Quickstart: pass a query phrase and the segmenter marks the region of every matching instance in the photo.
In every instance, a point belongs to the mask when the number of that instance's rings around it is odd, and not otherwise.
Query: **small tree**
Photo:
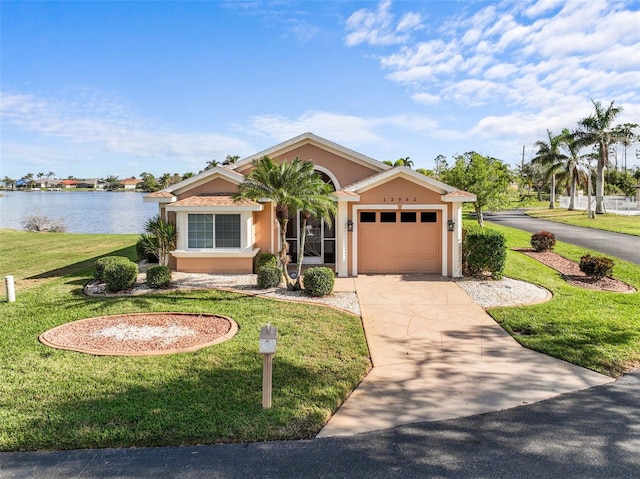
[[[497,159],[483,156],[475,152],[468,152],[463,155],[456,156],[454,166],[442,172],[442,178],[444,182],[463,190],[475,194],[477,198],[473,204],[477,217],[478,225],[484,226],[483,212],[488,209],[497,210],[509,207],[515,191],[510,188],[512,176],[507,166]]]
[[[160,265],[168,266],[170,251],[176,249],[177,235],[175,225],[163,219],[159,214],[148,220],[145,225],[145,232],[140,236],[146,246],[147,252],[155,254],[159,261]]]

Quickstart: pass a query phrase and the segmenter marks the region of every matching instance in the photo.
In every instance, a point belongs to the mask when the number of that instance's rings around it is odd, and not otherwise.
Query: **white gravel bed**
[[[229,274],[223,275],[175,272],[172,275],[172,289],[192,288],[196,289],[219,288],[238,290],[270,298],[294,301],[303,301],[328,305],[339,308],[360,316],[361,312],[356,292],[337,292],[327,296],[318,298],[309,296],[303,291],[290,291],[282,287],[261,290],[257,288],[257,275],[252,274],[233,275]],[[504,278],[500,280],[464,278],[455,280],[458,285],[478,304],[484,308],[503,306],[515,306],[542,302],[551,298],[551,293],[544,288],[525,282],[508,278]],[[135,287],[126,294],[134,295],[148,293],[154,291],[146,285],[146,273],[139,274]],[[104,285],[93,282],[85,287],[85,293],[92,295],[109,295],[105,290]]]
[[[467,278],[456,280],[458,286],[470,296],[476,303],[485,308],[504,306],[514,306],[539,303],[551,299],[551,293],[547,290],[539,286],[529,283],[504,277],[500,280],[495,280],[489,279],[485,280],[471,279]]]

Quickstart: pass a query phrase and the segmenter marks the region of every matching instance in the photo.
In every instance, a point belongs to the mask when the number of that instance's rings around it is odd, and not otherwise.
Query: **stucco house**
[[[279,246],[279,234],[274,204],[268,201],[232,201],[232,196],[253,166],[253,160],[268,156],[275,161],[290,161],[296,157],[312,161],[317,172],[336,189],[337,213],[331,227],[321,219],[308,220],[304,264],[321,264],[331,267],[339,277],[378,273],[429,273],[456,277],[462,275],[461,245],[462,241],[461,212],[463,203],[475,201],[475,195],[457,189],[405,167],[391,167],[377,160],[310,133],[306,133],[224,167],[215,167],[157,192],[145,195],[144,201],[158,203],[161,216],[176,224],[178,236],[176,249],[171,252],[170,266],[177,271],[216,273],[253,273],[256,256],[261,252],[277,253]],[[297,262],[296,252],[300,235],[300,219],[297,213],[286,232],[293,264]]]

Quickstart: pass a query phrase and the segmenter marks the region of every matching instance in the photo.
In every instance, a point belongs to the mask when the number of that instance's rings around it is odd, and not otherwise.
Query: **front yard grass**
[[[563,208],[547,209],[549,208],[537,208],[533,209],[528,209],[524,212],[530,216],[551,221],[585,227],[640,236],[640,216],[630,216],[616,215],[611,213],[596,215],[596,218],[589,219],[586,212],[582,210],[578,210],[570,211]]]
[[[568,285],[556,271],[523,254],[508,250],[505,276],[541,285],[553,292],[553,299],[547,303],[513,308],[496,308],[489,311],[492,317],[521,344],[529,348],[614,377],[640,366],[640,292],[630,294],[594,291]],[[614,276],[640,290],[640,266],[615,258]],[[506,234],[508,248],[529,247],[530,234],[513,228],[491,225],[490,227]],[[589,250],[557,241],[554,251],[567,258],[579,262],[581,256],[587,253],[601,255]]]
[[[219,291],[183,291],[131,297],[104,298],[86,297],[81,288],[91,277],[92,269],[77,269],[63,277],[53,273],[44,284],[18,291],[16,303],[0,302],[0,451],[174,445],[309,438],[314,436],[371,367],[360,318],[325,307],[296,303],[287,303]],[[241,329],[232,340],[191,353],[149,357],[119,357],[97,356],[53,349],[40,344],[37,336],[52,327],[75,320],[96,316],[152,311],[216,313],[233,317]],[[262,410],[262,356],[257,352],[260,326],[270,323],[278,327],[278,349],[273,361],[273,408]],[[41,237],[22,232],[26,252],[30,241]],[[34,272],[28,265],[29,273],[16,272],[17,278],[27,275],[46,275],[47,271]],[[47,234],[52,243],[68,241],[67,237]],[[132,242],[126,250],[114,244],[123,255],[133,255]],[[51,264],[53,270],[65,269],[63,264]],[[4,245],[5,232],[1,231],[0,240]],[[98,255],[111,251],[104,247]]]

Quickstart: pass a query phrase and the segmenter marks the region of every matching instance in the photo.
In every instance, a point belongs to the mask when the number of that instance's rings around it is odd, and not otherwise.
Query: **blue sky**
[[[533,154],[533,143],[545,137],[547,128],[556,133],[592,113],[591,99],[624,106],[618,121],[640,123],[640,1],[385,1],[377,2],[336,1],[214,2],[9,2],[1,2],[1,176],[19,178],[27,173],[55,172],[58,177],[138,176],[143,170],[157,175],[201,170],[209,159],[224,160],[227,154],[247,156],[308,131],[380,160],[410,156],[416,167],[432,168],[436,155],[451,156],[473,150],[519,165],[523,144],[527,161]],[[627,151],[628,166],[636,166],[636,143]]]

